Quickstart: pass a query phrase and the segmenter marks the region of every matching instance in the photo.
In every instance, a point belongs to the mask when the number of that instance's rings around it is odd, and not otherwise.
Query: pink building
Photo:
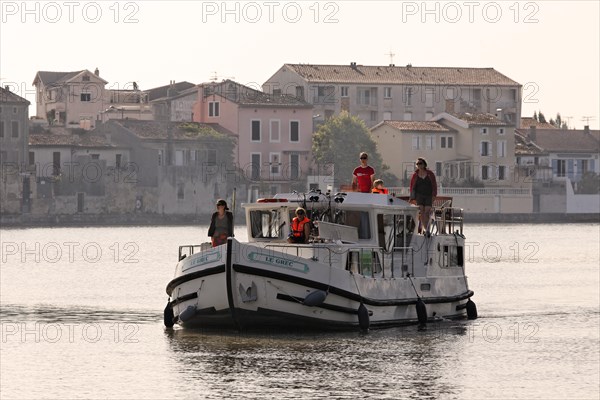
[[[306,178],[311,172],[312,159],[311,155],[312,139],[312,106],[304,101],[288,95],[271,95],[228,80],[219,83],[211,83],[199,85],[198,102],[194,104],[193,121],[197,122],[218,124],[237,135],[237,145],[235,156],[237,164],[251,184],[252,193],[266,195],[298,189],[303,191],[306,186]]]

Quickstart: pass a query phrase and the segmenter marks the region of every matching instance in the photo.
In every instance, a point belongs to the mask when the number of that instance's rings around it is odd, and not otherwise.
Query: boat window
[[[395,235],[395,242],[394,247],[408,247],[410,243],[415,227],[415,222],[411,215],[403,215],[395,215],[394,217],[396,225]]]
[[[444,245],[443,248],[442,262],[442,266],[446,267],[450,267],[463,266],[464,262],[463,246],[452,246]]]
[[[250,218],[251,234],[253,238],[283,239],[283,233],[282,229],[286,222],[281,217],[280,211],[276,209],[274,210],[256,210],[250,211]]]
[[[359,263],[359,252],[357,251],[349,251],[348,254],[347,258],[346,269],[353,272],[354,273],[358,273]]]
[[[369,249],[352,250],[348,252],[346,263],[346,269],[354,273],[358,273],[367,276],[373,276],[373,274],[382,273],[382,267],[381,256],[379,252],[369,248]]]
[[[373,255],[373,251],[366,251],[362,250],[360,256],[360,273],[363,275],[368,276],[372,276]]]
[[[398,215],[382,214],[378,214],[377,217],[378,242],[380,247],[386,251],[390,251],[394,247],[402,246],[402,244],[398,245],[394,240],[394,234],[396,234],[396,239],[402,230],[402,224],[398,224],[398,220],[403,217]],[[396,230],[394,230],[394,226],[396,223]]]
[[[359,211],[347,210],[345,213],[345,225],[357,227],[358,231],[358,239],[370,239],[371,235],[369,217],[369,213],[366,211]]]

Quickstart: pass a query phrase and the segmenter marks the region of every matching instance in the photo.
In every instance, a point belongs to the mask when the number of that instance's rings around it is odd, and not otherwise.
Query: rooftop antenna
[[[219,79],[224,80],[228,79],[233,80],[235,80],[235,77],[227,76],[222,76],[218,75],[217,71],[213,71],[210,80],[212,82],[217,82]]]
[[[595,119],[595,116],[582,116],[581,120],[584,121],[585,121],[585,125],[589,125],[589,121]]]
[[[394,66],[394,63],[393,58],[395,55],[396,54],[392,52],[390,48],[390,52],[384,55],[386,55],[390,57],[390,66]]]

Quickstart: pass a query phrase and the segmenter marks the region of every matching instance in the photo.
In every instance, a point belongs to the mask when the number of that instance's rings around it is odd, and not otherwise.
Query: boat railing
[[[389,252],[377,247],[358,247],[338,248],[325,245],[314,245],[310,246],[299,244],[267,244],[264,249],[269,249],[283,253],[287,255],[294,255],[298,257],[309,258],[301,253],[310,252],[310,258],[317,262],[319,256],[319,252],[323,250],[327,252],[327,262],[330,268],[339,261],[339,267],[344,268],[354,273],[375,278],[376,275],[385,278],[386,276],[396,277],[395,268],[398,262],[400,262],[400,270],[402,278],[407,274],[414,274],[414,248],[409,246],[407,247],[395,247]]]
[[[400,269],[402,278],[409,273],[414,275],[414,247],[408,247],[393,247],[390,251],[386,251],[382,248],[370,247],[354,247],[344,250],[349,253],[347,258],[346,267],[350,271],[359,273],[365,276],[377,277],[386,278],[386,270],[389,270],[389,277],[396,278],[395,267],[399,257],[400,259]],[[353,252],[357,256],[352,256]]]
[[[395,278],[394,270],[395,265],[396,255],[400,255],[401,267],[401,276],[403,277],[409,273],[414,276],[414,248],[409,246],[407,247],[394,247],[391,252],[392,255],[390,268],[391,270],[391,277]],[[410,261],[410,269],[408,263]]]
[[[464,213],[462,208],[450,207],[442,207],[435,207],[432,214],[433,222],[433,233],[442,234],[449,234],[457,231],[461,234],[463,234]]]
[[[294,255],[293,253],[295,252],[295,256],[299,257],[303,257],[301,253],[310,251],[312,250],[311,258],[316,261],[317,259],[314,249],[327,250],[328,254],[328,263],[331,268],[333,260],[332,255],[333,249],[327,246],[320,246],[314,245],[310,246],[298,244],[268,244],[263,247],[266,249],[279,249],[277,250],[287,255]],[[291,252],[286,251],[289,249]]]
[[[178,257],[178,261],[180,261],[187,257],[188,257],[196,253],[202,251],[207,250],[212,247],[211,243],[207,242],[199,245],[181,245],[179,246]]]
[[[453,207],[452,202],[453,198],[448,196],[437,196],[434,200],[432,206],[430,225],[430,234],[437,234],[452,233],[457,230],[462,234],[463,232],[463,218],[464,214],[462,208]],[[397,196],[402,200],[409,202],[410,200],[409,196]]]

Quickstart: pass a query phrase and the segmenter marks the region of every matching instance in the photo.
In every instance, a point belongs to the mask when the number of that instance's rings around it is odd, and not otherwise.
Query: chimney
[[[351,62],[350,65],[352,69],[356,69],[356,62]]]
[[[99,68],[98,70],[97,66],[94,72],[95,75],[99,77],[100,76],[99,73]]]
[[[5,90],[9,92],[10,92],[10,85],[5,85]]]
[[[584,128],[584,134],[585,134],[589,135],[590,133],[589,125],[585,125]]]
[[[535,142],[536,138],[536,127],[535,125],[531,125],[529,129],[529,133],[528,136],[530,140]]]

